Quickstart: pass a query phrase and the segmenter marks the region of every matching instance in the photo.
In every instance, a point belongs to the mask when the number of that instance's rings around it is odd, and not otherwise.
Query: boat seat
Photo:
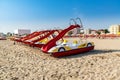
[[[78,45],[78,41],[76,40],[73,41],[73,46],[77,46]]]
[[[62,45],[64,45],[64,47],[67,43],[69,41],[64,39]]]

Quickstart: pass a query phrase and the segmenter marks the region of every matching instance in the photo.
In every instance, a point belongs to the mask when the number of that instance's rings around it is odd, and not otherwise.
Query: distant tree
[[[6,34],[8,37],[12,36],[12,34],[13,33],[9,32]]]
[[[98,31],[96,33],[99,35],[102,33]]]
[[[109,33],[108,29],[106,29],[104,30],[105,34]]]

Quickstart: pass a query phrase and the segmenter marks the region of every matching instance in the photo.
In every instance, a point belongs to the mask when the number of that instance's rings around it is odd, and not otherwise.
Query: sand
[[[76,55],[60,58],[55,58],[50,56],[50,55],[42,53],[39,48],[34,48],[21,44],[19,44],[13,45],[13,41],[8,40],[2,41],[0,41],[0,80],[120,80],[120,39],[90,39],[87,41],[94,41],[95,45],[95,50],[82,54]]]

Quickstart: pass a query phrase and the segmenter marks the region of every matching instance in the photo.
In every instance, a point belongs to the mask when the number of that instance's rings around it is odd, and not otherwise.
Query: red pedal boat
[[[69,41],[65,40],[60,43],[57,42],[61,39],[62,39],[65,34],[71,30],[75,28],[81,28],[82,24],[81,26],[77,24],[73,25],[71,25],[67,28],[63,30],[63,31],[59,33],[59,35],[55,37],[55,38],[51,40],[47,43],[44,45],[43,46],[41,49],[43,52],[50,54],[55,57],[60,57],[67,56],[71,55],[78,54],[82,53],[87,52],[94,49],[94,43],[92,42],[85,42],[79,41],[79,42],[75,40],[73,43],[69,43],[67,42]]]
[[[48,32],[49,33],[44,34],[44,36],[37,38],[39,39],[34,40],[29,43],[30,45],[31,46],[40,48],[45,44],[51,39],[54,38],[53,35],[55,32],[59,33],[59,31],[57,30],[52,30]],[[49,40],[48,38],[49,36]]]

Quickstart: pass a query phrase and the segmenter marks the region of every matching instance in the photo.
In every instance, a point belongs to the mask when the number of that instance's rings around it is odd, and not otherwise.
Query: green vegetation
[[[109,33],[108,29],[104,29],[105,34]]]

